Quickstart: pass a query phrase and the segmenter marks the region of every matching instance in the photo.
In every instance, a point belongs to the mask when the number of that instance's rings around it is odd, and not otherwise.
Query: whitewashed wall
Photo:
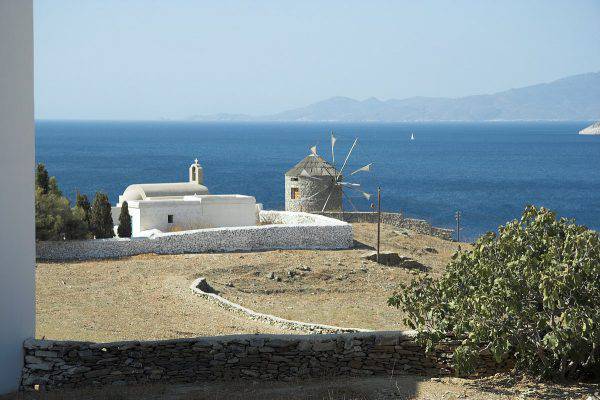
[[[156,229],[165,232],[173,230],[188,230],[208,228],[246,226],[252,226],[256,224],[256,202],[254,197],[241,195],[202,195],[185,197],[184,200],[156,200],[132,201],[128,203],[129,211],[132,221],[132,230],[134,237],[142,231]],[[121,207],[112,207],[113,224],[118,225],[118,219]],[[173,215],[173,223],[168,223],[168,215]]]
[[[275,211],[260,211],[260,220],[263,225],[206,229],[182,232],[160,234],[151,238],[81,240],[71,241],[45,241],[36,243],[38,260],[57,261],[116,258],[148,253],[165,254],[241,251],[256,251],[280,249],[341,249],[350,248],[353,244],[352,226],[345,222],[318,215],[303,213]]]
[[[176,227],[180,229],[198,229],[202,218],[202,210],[199,202],[167,201],[143,201],[141,202],[131,202],[130,209],[135,213],[135,209],[139,210],[139,227],[140,231],[155,229],[166,232]],[[172,224],[167,223],[169,214],[173,215],[174,219]],[[137,223],[133,227],[133,234],[140,232],[135,230]]]
[[[32,0],[0,0],[0,187],[4,188],[0,195],[0,225],[2,229],[0,241],[0,394],[18,389],[23,359],[22,342],[35,334],[34,215],[33,194],[34,142],[33,87],[33,19]]]
[[[213,227],[225,227],[248,226],[256,225],[256,201],[254,197],[237,195],[216,195],[214,196],[205,196],[201,199],[202,209],[202,222],[207,225]]]

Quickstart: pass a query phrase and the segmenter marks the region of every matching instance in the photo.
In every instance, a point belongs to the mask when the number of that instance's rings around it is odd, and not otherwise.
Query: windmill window
[[[291,181],[298,181],[298,178],[297,177],[293,177],[292,176]]]
[[[291,199],[299,199],[300,197],[300,193],[299,188],[291,188]]]
[[[169,214],[168,217],[168,223],[171,224],[173,223],[174,218],[172,217],[175,217],[171,214]]]

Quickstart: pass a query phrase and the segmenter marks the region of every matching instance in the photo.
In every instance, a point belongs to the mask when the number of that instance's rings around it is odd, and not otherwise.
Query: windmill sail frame
[[[348,188],[361,194],[365,199],[370,200],[373,195],[362,190],[362,186],[358,183],[345,181],[343,178],[344,171],[352,154],[358,143],[358,138],[355,138],[339,170],[335,169],[335,147],[337,139],[331,130],[331,153],[332,163],[330,164],[318,154],[317,145],[310,147],[310,154],[305,160],[312,159],[311,162],[321,163],[321,168],[316,170],[312,168],[303,168],[297,176],[296,180],[301,179],[306,180],[305,184],[307,188],[315,187],[314,192],[307,195],[300,193],[300,209],[303,211],[310,209],[317,211],[324,212],[331,208],[331,200],[335,197],[340,199],[333,201],[334,207],[340,206],[340,211],[343,211],[343,203],[342,199],[346,199],[352,208],[356,211],[357,209],[349,194],[344,191]],[[361,172],[370,172],[374,163],[369,163],[349,173],[349,177]],[[340,193],[334,196],[336,192]]]

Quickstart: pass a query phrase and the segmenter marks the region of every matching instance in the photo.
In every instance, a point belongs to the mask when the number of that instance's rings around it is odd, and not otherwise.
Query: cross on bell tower
[[[203,169],[199,163],[197,158],[196,158],[189,168],[189,182],[192,183],[196,183],[200,185],[203,185]]]

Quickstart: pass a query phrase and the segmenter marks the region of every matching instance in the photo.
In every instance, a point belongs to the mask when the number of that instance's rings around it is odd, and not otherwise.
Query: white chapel
[[[117,205],[112,208],[113,222],[117,224],[123,202],[127,202],[132,221],[132,237],[148,237],[159,233],[222,227],[249,226],[256,225],[261,205],[256,203],[255,197],[237,194],[225,195],[211,195],[203,180],[203,169],[196,159],[189,169],[189,182],[134,184],[128,186],[120,197]]]

